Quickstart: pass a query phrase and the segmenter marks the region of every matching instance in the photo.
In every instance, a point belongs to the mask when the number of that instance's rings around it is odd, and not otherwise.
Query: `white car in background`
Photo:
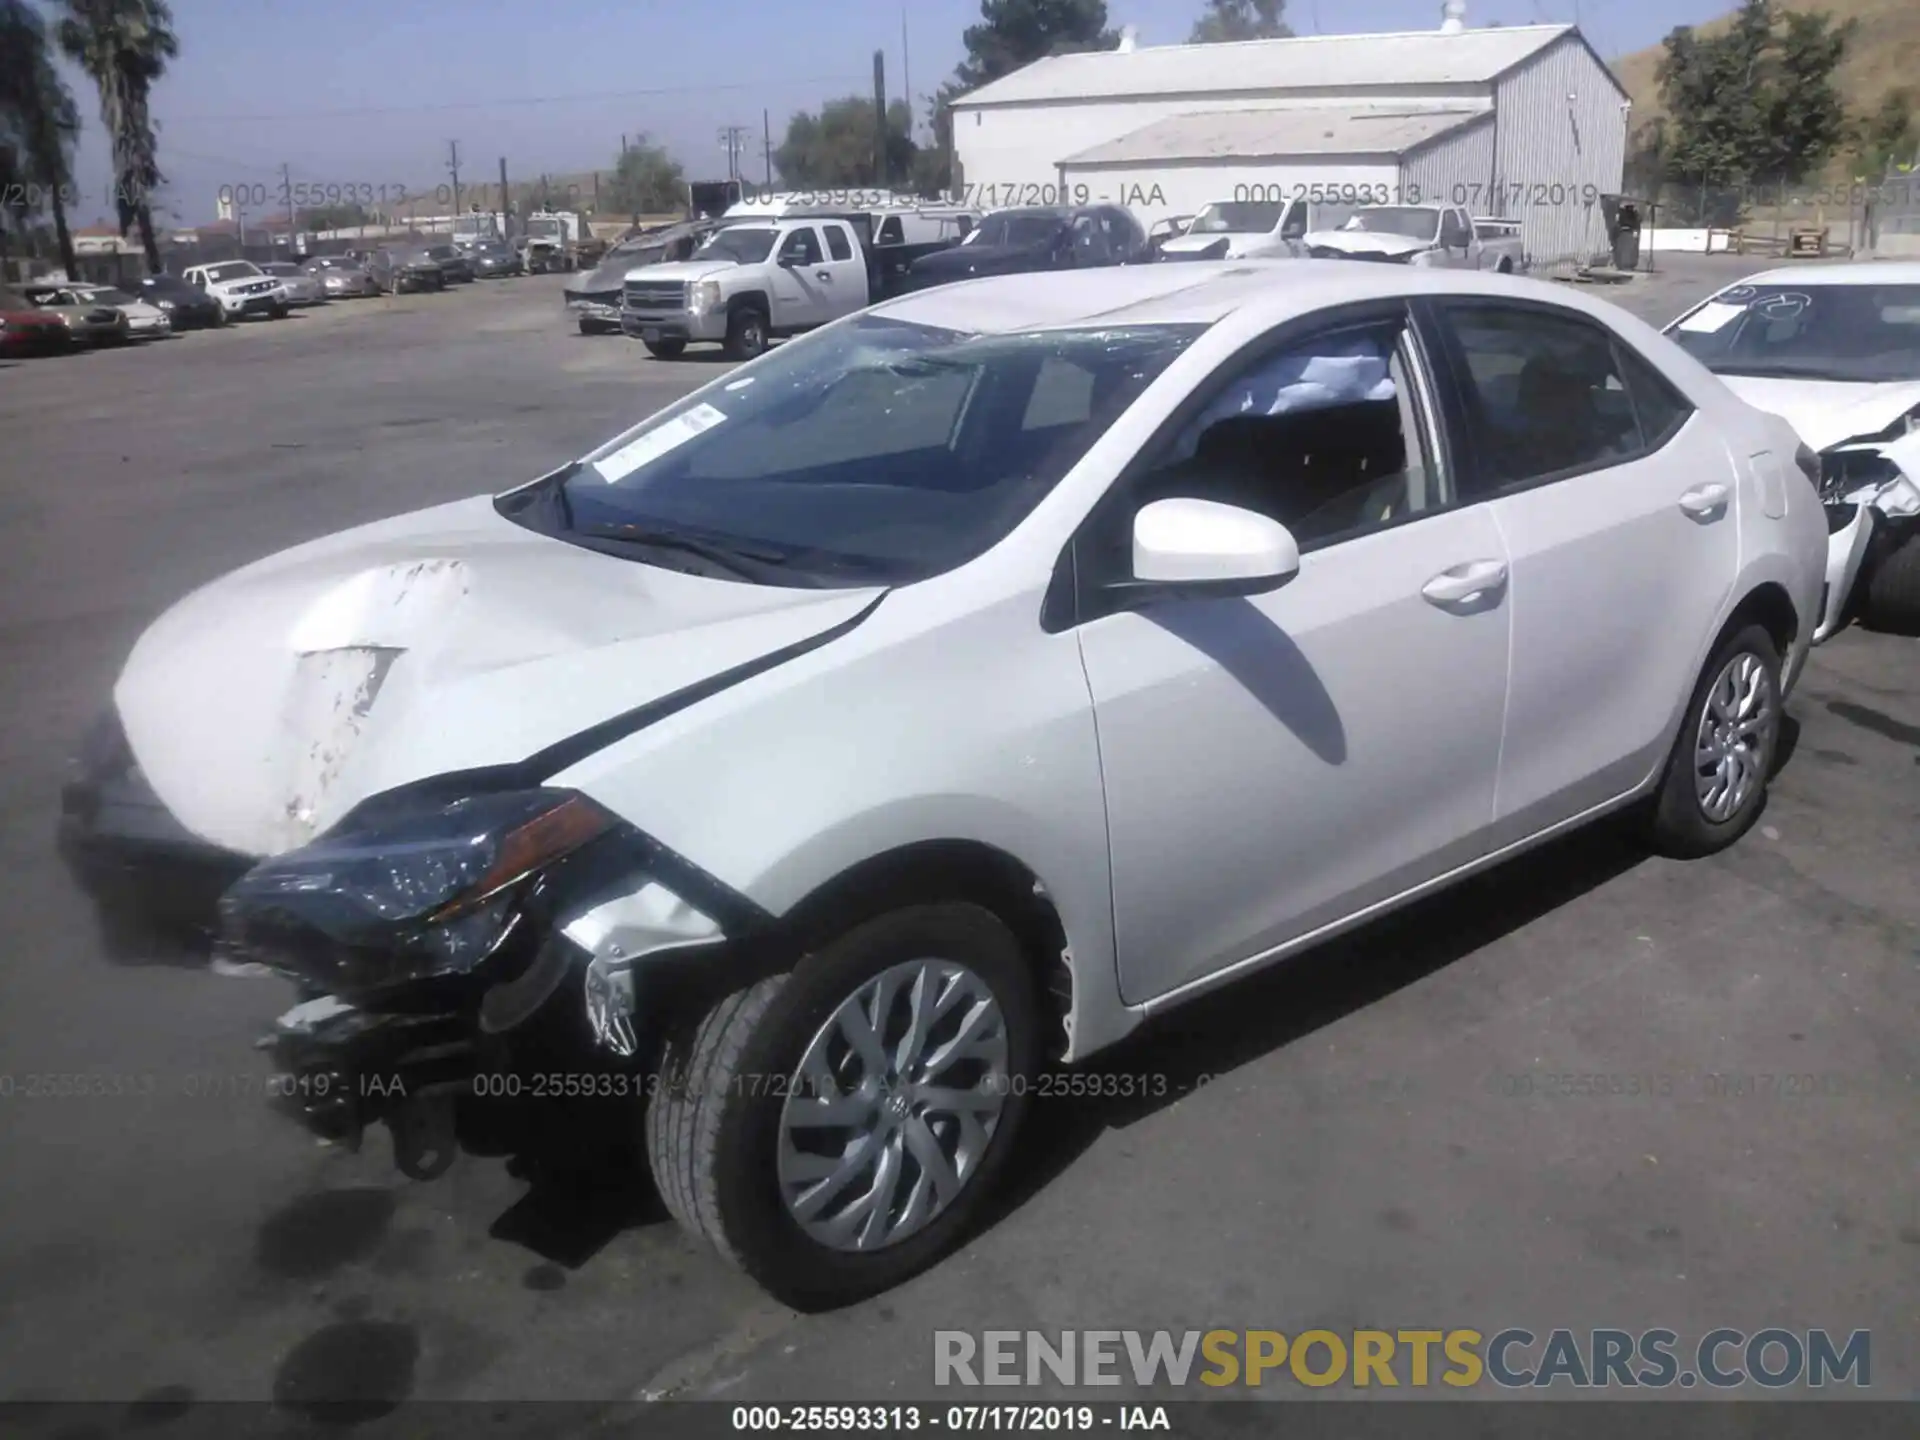
[[[1688,311],[1667,327],[1667,333],[1751,405],[1785,417],[1821,459],[1821,490],[1833,530],[1819,639],[1824,639],[1856,616],[1874,628],[1920,636],[1920,263],[1856,262],[1777,269],[1745,278]]]
[[[81,304],[105,306],[116,309],[127,317],[129,338],[159,338],[173,334],[172,319],[165,310],[116,287],[79,285],[71,287]]]
[[[1098,1055],[1151,1017],[1604,814],[1631,809],[1663,852],[1698,857],[1734,843],[1760,815],[1791,690],[1816,623],[1827,530],[1798,438],[1622,309],[1544,284],[1460,272],[1261,261],[1029,273],[953,284],[875,305],[734,369],[541,480],[318,539],[204,586],[160,617],[138,642],[64,794],[63,853],[118,925],[208,896],[227,968],[285,976],[301,1000],[271,1036],[282,1102],[333,1139],[384,1119],[407,1174],[438,1175],[458,1152],[452,1100],[519,1067],[631,1105],[671,1213],[790,1305],[819,1309],[883,1290],[936,1262],[992,1195],[1044,1067]]]
[[[290,297],[285,284],[248,260],[230,260],[191,266],[182,271],[182,280],[218,299],[230,320],[253,316],[281,319],[289,313]]]

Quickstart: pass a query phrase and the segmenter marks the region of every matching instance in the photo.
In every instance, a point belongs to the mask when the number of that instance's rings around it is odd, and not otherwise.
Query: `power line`
[[[563,104],[590,103],[601,101],[726,91],[763,90],[774,84],[790,85],[843,83],[867,78],[851,72],[811,76],[782,76],[775,80],[661,87],[643,89],[579,93],[403,106],[355,107],[274,114],[166,115],[167,123],[295,121],[326,118],[425,113]]]

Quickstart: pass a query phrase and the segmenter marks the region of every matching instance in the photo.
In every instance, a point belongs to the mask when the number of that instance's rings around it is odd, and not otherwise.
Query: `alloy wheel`
[[[892,1246],[924,1228],[950,1207],[978,1170],[1001,1119],[1009,1095],[1008,1024],[989,985],[965,965],[926,958],[895,965],[864,984],[833,1011],[809,1042],[787,1088],[780,1120],[777,1178],[788,1213],[810,1238],[832,1250],[871,1251]]]
[[[1774,676],[1758,656],[1743,650],[1728,662],[1709,689],[1697,725],[1695,747],[1695,794],[1703,815],[1713,823],[1724,824],[1742,811],[1765,781],[1765,768],[1770,762],[1780,709]]]

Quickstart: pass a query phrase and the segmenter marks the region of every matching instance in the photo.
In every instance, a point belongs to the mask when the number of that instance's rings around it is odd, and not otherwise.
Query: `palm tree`
[[[4,191],[10,200],[24,201],[7,207],[15,216],[32,212],[45,203],[52,213],[62,262],[71,278],[78,278],[77,263],[64,207],[71,179],[69,155],[80,125],[74,100],[53,64],[47,35],[39,14],[23,0],[0,0],[0,177],[8,182]],[[0,230],[8,217],[0,216]]]
[[[100,96],[100,114],[110,137],[115,173],[115,204],[122,234],[137,224],[149,268],[156,273],[161,267],[150,202],[163,178],[157,164],[155,125],[150,112],[150,90],[179,49],[166,0],[60,0],[65,13],[56,28],[60,49],[93,79]]]

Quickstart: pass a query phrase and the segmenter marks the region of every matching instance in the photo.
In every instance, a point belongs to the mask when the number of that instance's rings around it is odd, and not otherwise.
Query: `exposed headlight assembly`
[[[703,280],[693,284],[689,291],[689,304],[693,313],[703,314],[717,307],[720,302],[720,286],[717,281]]]
[[[259,964],[335,993],[358,994],[437,976],[468,973],[494,953],[516,926],[527,884],[545,870],[618,825],[617,818],[577,792],[544,788],[419,802],[418,808],[381,799],[362,805],[323,836],[299,850],[264,861],[231,887],[221,901],[220,955],[233,962]]]

